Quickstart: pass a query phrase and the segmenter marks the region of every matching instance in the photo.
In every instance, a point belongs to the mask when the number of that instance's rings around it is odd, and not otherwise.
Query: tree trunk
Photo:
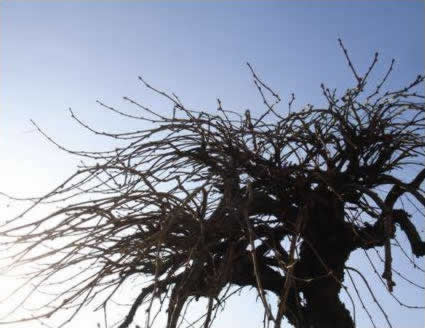
[[[326,255],[334,253],[336,248],[332,247],[327,254],[323,248],[317,250],[320,255],[323,262],[327,264],[328,268],[331,272],[324,268],[321,262],[308,245],[308,250],[303,250],[302,255],[306,259],[301,262],[308,263],[308,271],[311,278],[315,278],[310,283],[306,283],[301,289],[306,302],[305,311],[303,311],[303,320],[305,327],[312,328],[353,328],[354,326],[352,319],[349,312],[339,298],[339,294],[343,277],[344,264],[348,257],[349,252],[345,257],[340,251],[341,258],[334,257],[331,259]],[[330,262],[333,260],[338,260],[333,263]]]
[[[303,230],[303,241],[300,252],[300,258],[295,271],[296,277],[307,279],[314,279],[309,282],[301,283],[299,288],[302,292],[306,303],[302,317],[302,328],[354,328],[354,324],[349,312],[339,298],[339,294],[344,276],[344,266],[353,248],[353,233],[349,224],[344,222],[344,212],[343,205],[333,197],[328,200],[328,205],[315,204],[309,208],[309,216]]]

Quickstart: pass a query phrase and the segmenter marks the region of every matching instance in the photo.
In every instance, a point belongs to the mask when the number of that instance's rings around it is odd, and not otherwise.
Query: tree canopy
[[[309,105],[298,110],[293,109],[293,94],[283,111],[281,97],[265,83],[248,63],[253,80],[266,109],[261,115],[226,110],[219,99],[216,112],[196,111],[186,107],[177,96],[157,89],[139,78],[146,87],[169,100],[173,107],[169,115],[153,110],[130,98],[124,98],[140,110],[140,115],[129,114],[98,101],[99,105],[118,115],[140,122],[141,129],[122,133],[99,131],[87,124],[71,111],[72,118],[91,132],[120,142],[120,146],[106,151],[75,151],[60,145],[36,125],[42,135],[58,147],[81,158],[81,164],[73,175],[46,195],[31,199],[32,204],[19,215],[1,226],[2,246],[10,255],[10,270],[35,262],[44,264],[27,275],[31,288],[28,297],[47,286],[55,286],[55,293],[37,313],[20,321],[48,318],[61,310],[72,310],[68,322],[85,306],[93,301],[104,308],[111,303],[120,287],[132,279],[144,283],[118,328],[130,327],[139,308],[146,310],[146,327],[152,326],[157,311],[167,311],[167,328],[190,325],[182,319],[192,299],[206,298],[209,307],[195,325],[210,328],[220,306],[240,288],[255,288],[264,308],[266,326],[280,327],[284,317],[296,328],[355,328],[355,303],[359,301],[374,326],[374,314],[364,305],[362,292],[370,293],[391,328],[391,319],[374,295],[374,288],[386,288],[395,299],[395,277],[411,282],[413,288],[424,288],[402,274],[393,265],[394,248],[401,249],[415,270],[423,270],[413,259],[425,256],[425,245],[420,232],[425,203],[424,124],[424,95],[417,91],[425,79],[420,74],[403,88],[385,91],[385,84],[393,69],[394,61],[374,87],[367,84],[378,61],[377,53],[364,74],[359,73],[353,64],[344,45],[339,42],[354,78],[354,86],[341,93],[321,85],[326,105],[319,107]],[[360,267],[346,266],[349,255],[361,249],[382,282],[382,287],[370,286]],[[30,218],[32,211],[43,203],[56,205],[47,216]],[[342,290],[348,293],[352,303],[346,305],[339,299]],[[366,251],[376,249],[381,261],[372,260]],[[269,302],[268,294],[274,294],[279,299],[274,309]],[[398,235],[406,235],[406,242],[398,243]],[[352,276],[359,278],[364,286],[359,288]]]

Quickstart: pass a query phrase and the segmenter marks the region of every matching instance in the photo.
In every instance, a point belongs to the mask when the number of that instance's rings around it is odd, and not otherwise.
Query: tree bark
[[[303,230],[303,241],[295,271],[295,276],[308,281],[299,283],[299,288],[302,292],[306,303],[303,309],[302,328],[354,328],[354,324],[349,312],[339,298],[339,294],[344,276],[344,267],[349,255],[354,248],[354,236],[350,224],[344,222],[344,211],[343,204],[334,197],[330,197],[326,205],[316,203],[309,207],[309,216]]]

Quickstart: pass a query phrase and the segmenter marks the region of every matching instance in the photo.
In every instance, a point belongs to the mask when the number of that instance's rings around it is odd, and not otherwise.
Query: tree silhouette
[[[393,69],[394,60],[383,77],[373,89],[367,83],[379,57],[377,53],[365,74],[358,74],[344,46],[339,42],[355,80],[355,85],[339,96],[336,91],[321,86],[327,105],[319,108],[309,105],[298,111],[292,110],[294,95],[289,102],[287,112],[277,108],[281,98],[258,77],[248,63],[254,83],[266,108],[261,116],[225,110],[219,99],[216,113],[199,112],[187,108],[177,96],[156,89],[140,78],[146,87],[169,100],[174,108],[168,117],[129,98],[124,98],[142,112],[140,116],[132,115],[98,102],[103,107],[121,116],[138,121],[147,129],[120,133],[97,131],[71,112],[72,118],[90,132],[121,142],[119,147],[108,151],[95,152],[70,150],[58,144],[36,125],[42,134],[61,149],[82,158],[82,163],[76,172],[54,190],[35,200],[23,213],[1,226],[4,245],[12,255],[12,269],[33,262],[46,264],[27,276],[33,287],[30,294],[50,283],[56,284],[56,293],[37,314],[19,321],[47,318],[59,311],[72,309],[68,322],[92,300],[100,300],[99,308],[106,307],[124,283],[142,281],[144,285],[129,306],[127,314],[119,324],[119,328],[129,327],[139,307],[146,310],[146,323],[149,327],[164,305],[168,319],[166,328],[189,325],[183,318],[192,299],[204,298],[209,303],[206,312],[194,325],[210,327],[219,307],[240,288],[251,287],[256,289],[265,311],[265,325],[280,327],[284,317],[296,328],[355,328],[355,317],[340,299],[340,291],[345,290],[351,299],[357,298],[374,325],[374,316],[364,304],[362,292],[370,293],[390,327],[392,322],[374,293],[375,286],[370,286],[360,267],[347,267],[347,260],[353,251],[376,249],[379,260],[364,253],[390,294],[396,299],[394,275],[415,284],[392,265],[394,249],[402,250],[415,269],[421,270],[412,257],[424,257],[425,245],[418,230],[425,201],[423,185],[425,177],[424,150],[424,96],[414,91],[425,81],[421,75],[405,87],[391,91],[382,90]],[[59,206],[43,217],[27,221],[26,216],[43,203],[52,203]],[[274,309],[269,302],[269,294],[273,294],[279,299]],[[407,236],[406,242],[397,243],[399,234]],[[365,287],[357,286],[355,276]]]

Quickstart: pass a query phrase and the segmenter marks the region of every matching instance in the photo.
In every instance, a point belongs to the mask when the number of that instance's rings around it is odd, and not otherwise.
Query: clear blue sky
[[[296,108],[308,103],[321,103],[319,84],[324,82],[341,90],[351,85],[352,78],[337,43],[338,36],[343,39],[360,71],[366,70],[376,50],[381,53],[381,63],[376,73],[382,73],[394,57],[397,61],[391,85],[400,86],[424,71],[424,1],[414,1],[169,1],[148,2],[124,1],[3,1],[0,7],[0,190],[25,195],[47,190],[71,172],[76,160],[58,152],[35,132],[28,119],[34,119],[50,134],[65,144],[79,148],[107,148],[105,141],[82,132],[71,120],[66,109],[70,107],[88,122],[102,129],[124,130],[135,126],[97,108],[95,100],[100,99],[108,104],[131,110],[122,100],[122,96],[130,96],[161,111],[169,110],[169,106],[144,89],[137,79],[140,74],[154,85],[177,94],[190,106],[204,110],[215,111],[218,96],[225,106],[242,112],[247,108],[256,111],[261,105],[244,62],[249,61],[269,84],[280,93],[286,103],[291,91],[297,94]],[[241,305],[241,301],[234,302],[234,312],[226,311],[215,327],[258,327],[262,317],[260,303],[251,298],[247,306]],[[395,327],[420,328],[424,326],[424,312],[402,309],[383,293],[380,298],[390,314]],[[420,305],[424,303],[424,291],[399,289],[398,293],[407,301]],[[371,326],[363,312],[358,314],[359,328]],[[377,315],[379,327],[385,327],[382,316]],[[424,274],[414,277],[424,285]],[[378,310],[370,303],[373,314]],[[72,328],[83,326],[70,324]]]

